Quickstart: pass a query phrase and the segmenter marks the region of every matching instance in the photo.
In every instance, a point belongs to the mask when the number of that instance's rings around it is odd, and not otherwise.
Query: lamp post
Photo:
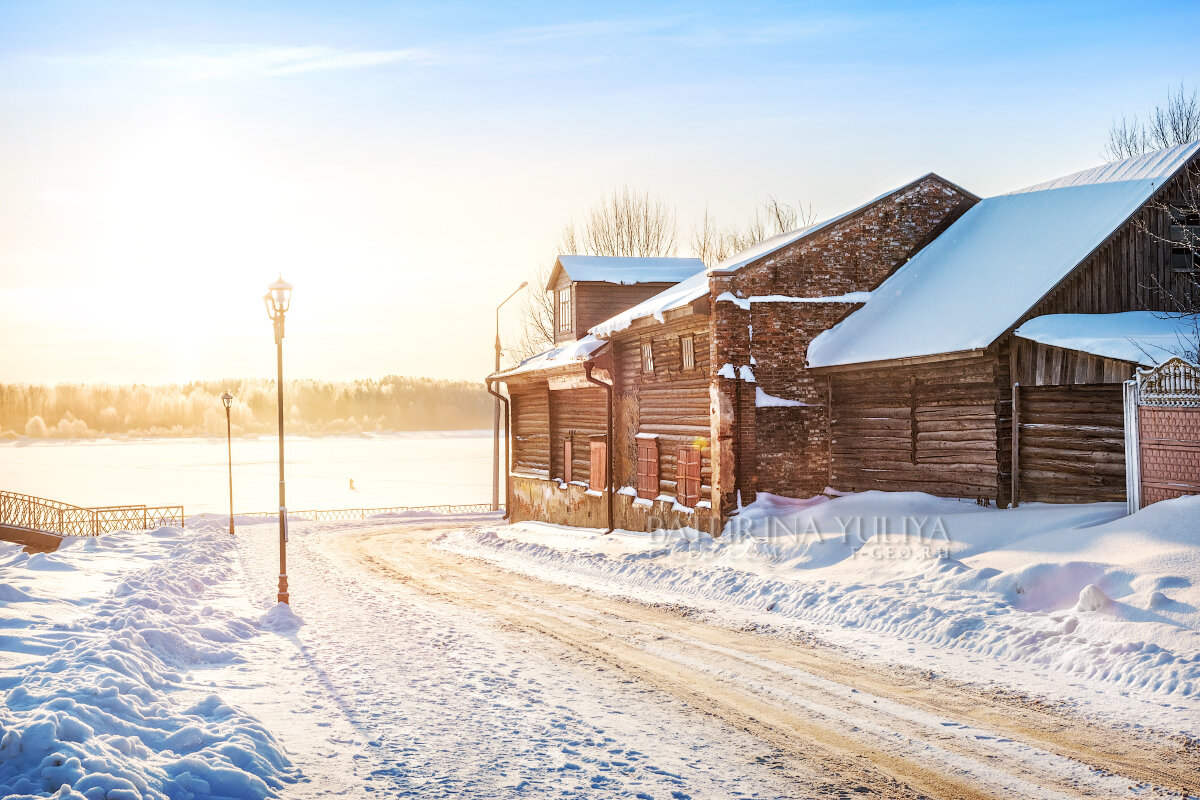
[[[235,535],[233,504],[233,495],[231,437],[231,404],[234,397],[226,391],[221,397],[226,412],[227,420],[227,442],[229,473],[229,501],[230,505],[229,528],[230,535]]]
[[[285,315],[289,308],[293,286],[280,278],[268,286],[268,290],[263,298],[269,318],[273,321],[277,356],[278,437],[279,453],[279,548],[280,558],[278,596],[278,602],[289,603],[286,562],[287,522],[285,492],[284,443],[283,350],[284,327]]]
[[[491,510],[498,510],[499,504],[500,424],[500,401],[497,397],[494,401],[493,476]],[[528,286],[528,281],[521,283],[518,288],[496,307],[495,320],[495,351],[494,372],[499,372],[501,359],[501,343],[499,329],[499,319],[500,309],[519,292]]]

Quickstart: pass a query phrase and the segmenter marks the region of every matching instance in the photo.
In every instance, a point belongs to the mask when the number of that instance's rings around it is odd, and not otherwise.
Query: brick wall
[[[748,492],[761,491],[799,497],[819,492],[829,483],[830,460],[828,388],[824,379],[808,372],[804,363],[810,341],[860,306],[850,303],[714,302],[711,318],[711,363],[714,376],[726,364],[751,367],[759,388],[771,396],[808,404],[801,407],[745,407],[744,400],[729,444],[743,443],[739,454],[726,454],[738,463],[738,482],[746,502]],[[794,298],[829,297],[873,289],[976,201],[936,176],[927,176],[846,218],[730,274],[714,274],[710,279],[714,299],[726,291],[742,299],[778,295]],[[754,397],[755,384],[741,386],[740,395]],[[728,379],[717,390],[734,392]]]

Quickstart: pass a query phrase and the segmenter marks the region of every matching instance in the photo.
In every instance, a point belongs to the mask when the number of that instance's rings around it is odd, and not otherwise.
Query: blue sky
[[[1196,86],[1195,35],[1200,10],[1182,3],[1154,14],[1130,3],[839,3],[534,5],[530,4],[0,2],[0,209],[0,296],[11,309],[0,335],[23,342],[0,357],[4,380],[161,380],[270,372],[269,332],[258,305],[261,287],[281,271],[298,286],[288,349],[297,374],[336,378],[398,373],[478,378],[490,364],[490,307],[550,256],[561,225],[618,184],[649,190],[677,206],[683,240],[706,205],[720,221],[740,222],[769,194],[834,214],[932,170],[984,196],[1098,164],[1108,124],[1120,113],[1143,113],[1181,82]]]

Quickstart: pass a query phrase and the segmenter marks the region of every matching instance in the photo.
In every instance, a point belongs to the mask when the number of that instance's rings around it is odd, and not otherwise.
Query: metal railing
[[[352,521],[368,519],[372,517],[389,514],[421,513],[436,514],[462,514],[487,512],[491,510],[490,503],[455,504],[369,508],[306,510],[287,510],[288,519],[297,519],[309,521]],[[276,518],[279,513],[275,510],[265,512],[236,514],[239,516]]]
[[[96,507],[81,507],[62,502],[14,492],[0,491],[0,524],[67,536],[90,537],[117,530],[147,530],[166,525],[183,527],[185,521],[184,506],[157,506],[131,505]]]

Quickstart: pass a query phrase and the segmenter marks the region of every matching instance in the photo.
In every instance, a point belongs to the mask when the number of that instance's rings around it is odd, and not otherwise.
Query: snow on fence
[[[489,512],[493,510],[489,503],[455,504],[367,508],[304,510],[287,510],[288,519],[298,519],[312,521],[346,521],[363,520],[379,516],[428,513],[433,514],[464,514]],[[250,513],[241,512],[237,516],[277,518],[278,512],[273,510],[268,512]]]
[[[165,526],[183,527],[185,520],[183,506],[158,506],[130,505],[95,507],[81,507],[62,502],[14,492],[0,491],[0,525],[66,536],[90,537],[117,530],[147,530]]]

